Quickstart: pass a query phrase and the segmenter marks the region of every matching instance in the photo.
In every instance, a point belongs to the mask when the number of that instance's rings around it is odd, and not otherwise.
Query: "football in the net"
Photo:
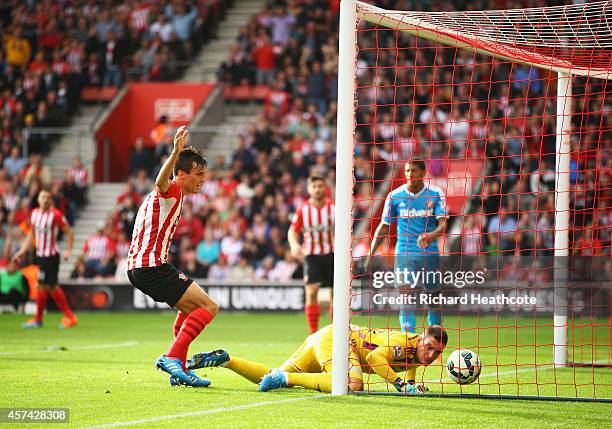
[[[452,352],[447,361],[447,371],[450,378],[455,382],[461,384],[469,384],[474,382],[479,377],[481,370],[481,363],[477,354],[469,349],[459,349]]]

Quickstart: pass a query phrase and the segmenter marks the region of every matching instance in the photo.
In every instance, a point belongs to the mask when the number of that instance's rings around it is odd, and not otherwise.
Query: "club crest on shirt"
[[[188,282],[188,279],[186,275],[184,273],[180,272],[179,273],[178,275],[179,279],[180,279],[186,282],[187,280]]]
[[[393,348],[393,352],[395,359],[399,359],[402,355],[402,351],[403,351],[401,346],[394,346]]]

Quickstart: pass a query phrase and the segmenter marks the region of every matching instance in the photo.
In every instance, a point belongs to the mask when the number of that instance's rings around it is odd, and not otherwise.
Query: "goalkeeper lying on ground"
[[[408,333],[390,329],[371,329],[359,326],[351,325],[349,359],[349,389],[353,391],[363,391],[363,372],[370,374],[377,374],[400,391],[409,394],[419,393],[424,387],[415,385],[416,367],[429,365],[436,360],[448,342],[448,336],[444,329],[436,325],[430,326],[421,334]],[[223,366],[259,385],[259,390],[263,392],[279,388],[298,386],[323,392],[331,392],[332,344],[333,326],[329,325],[309,336],[295,353],[279,369],[273,369],[263,364],[229,356],[226,352],[220,350],[210,353],[195,354],[186,365],[191,369],[216,366]],[[396,372],[406,371],[405,379],[401,378]]]

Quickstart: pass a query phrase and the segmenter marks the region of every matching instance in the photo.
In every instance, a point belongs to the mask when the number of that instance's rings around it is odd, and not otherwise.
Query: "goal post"
[[[492,272],[504,274],[506,280],[487,280],[492,292],[526,293],[549,300],[528,310],[508,306],[505,310],[485,308],[450,308],[448,332],[456,337],[453,344],[467,344],[486,353],[495,348],[495,362],[483,361],[486,383],[459,388],[459,395],[486,397],[491,394],[498,397],[612,399],[612,347],[609,284],[594,281],[576,292],[573,255],[610,255],[609,242],[599,243],[605,233],[598,207],[609,208],[610,185],[599,171],[610,155],[609,98],[612,94],[607,84],[612,75],[612,1],[528,9],[452,12],[391,11],[353,0],[340,1],[339,42],[334,291],[332,395],[348,394],[349,344],[351,305],[358,309],[359,322],[380,328],[380,321],[397,330],[394,311],[372,304],[372,272],[356,273],[380,217],[386,194],[401,183],[404,163],[415,158],[426,159],[430,171],[425,182],[443,189],[451,208],[451,219],[440,250],[461,265],[497,256]],[[518,206],[513,250],[501,249],[500,238],[509,232],[485,230],[489,220],[467,221],[489,215],[497,217],[498,226],[507,209],[485,214],[489,185],[497,179],[503,187],[510,172],[515,190],[497,189],[499,199],[530,194],[535,206],[526,217]],[[498,359],[509,331],[499,319],[512,316],[515,352],[529,348],[534,360],[526,363],[516,356],[513,363]],[[458,390],[446,385],[443,364],[432,368],[439,385],[435,395],[456,395]],[[463,251],[469,227],[481,230],[477,250]],[[576,376],[575,364],[607,367],[600,372]],[[525,279],[509,281],[505,266],[513,266]],[[379,259],[389,266],[395,256],[391,244]],[[481,334],[495,336],[495,345],[478,343]],[[604,261],[587,265],[602,267],[609,283],[610,265]],[[520,374],[528,372],[528,390],[522,389]],[[482,250],[487,240],[496,242],[497,250]],[[365,390],[377,394],[389,392],[379,385]],[[534,331],[530,345],[519,335]],[[555,196],[550,206],[540,207],[549,194]],[[530,191],[519,188],[529,181],[537,188]],[[531,242],[525,249],[517,244],[528,236]],[[494,314],[495,326],[489,326],[485,316]],[[552,328],[551,338],[540,339],[541,333]],[[552,136],[554,144],[549,155],[545,146]],[[501,381],[500,375],[511,374],[512,381]],[[554,376],[539,376],[550,367]],[[540,229],[549,227],[553,230],[549,237]],[[505,92],[492,96],[492,91],[503,87]],[[592,250],[574,250],[590,243]],[[392,228],[391,243],[399,238]],[[487,366],[495,367],[495,374],[487,373]],[[509,75],[500,80],[499,70]],[[498,130],[495,145],[492,130]],[[525,327],[524,317],[533,317]]]
[[[335,249],[334,260],[334,280],[335,286],[333,296],[333,314],[334,318],[333,347],[332,395],[345,395],[348,390],[348,369],[350,307],[351,295],[350,291],[351,277],[351,233],[353,196],[354,136],[353,132],[355,124],[354,119],[356,43],[356,4],[354,0],[343,0],[340,5],[339,40],[339,51],[344,60],[339,62],[338,71],[337,145],[336,149],[335,228],[334,243],[340,243],[341,247]]]

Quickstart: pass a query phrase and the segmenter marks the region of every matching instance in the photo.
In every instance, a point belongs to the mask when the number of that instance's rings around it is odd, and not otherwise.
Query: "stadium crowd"
[[[471,204],[472,211],[463,218],[461,248],[465,253],[500,252],[551,253],[554,212],[554,112],[544,96],[549,89],[547,76],[538,70],[510,64],[420,40],[417,51],[414,37],[389,31],[375,31],[364,23],[359,34],[358,89],[355,218],[370,217],[376,192],[384,192],[396,162],[415,156],[430,159],[430,174],[443,176],[445,161],[452,158],[486,159],[486,177]],[[301,277],[300,266],[291,256],[285,239],[292,212],[306,199],[305,180],[310,173],[324,176],[333,197],[338,54],[337,24],[339,1],[306,0],[270,3],[244,27],[219,71],[219,80],[227,85],[264,85],[269,87],[262,113],[240,131],[232,158],[210,160],[209,177],[200,195],[185,198],[184,213],[170,253],[174,263],[189,275],[214,279],[258,279],[281,280]],[[193,3],[136,1],[110,7],[91,2],[46,14],[43,25],[32,26],[34,35],[46,28],[60,32],[59,42],[47,51],[36,37],[27,38],[17,30],[28,26],[8,25],[5,40],[24,40],[33,46],[33,64],[39,51],[48,56],[45,70],[62,71],[50,60],[63,58],[70,77],[56,77],[58,95],[60,86],[99,84],[119,85],[126,79],[171,79],[176,74],[156,71],[161,61],[167,70],[176,70],[171,64],[186,59],[212,25],[205,25],[201,10],[217,2],[199,1]],[[582,138],[573,143],[572,203],[574,252],[609,252],[609,230],[610,154],[603,149],[600,129],[610,130],[604,83],[589,81],[575,94],[576,110],[595,112],[587,118],[577,115],[572,119]],[[112,214],[88,242],[73,272],[73,278],[111,276],[122,270],[138,205],[151,188],[172,136],[173,127],[161,120],[151,134],[134,142],[128,182]],[[376,5],[388,8],[451,10],[461,4],[404,1],[402,5],[381,1]],[[109,41],[113,48],[126,49],[118,72],[107,52]],[[36,14],[18,13],[27,6],[16,6],[11,19],[31,21]],[[2,133],[11,141],[5,148],[19,147],[23,133]],[[8,117],[10,131],[15,116],[7,100],[1,113]],[[74,58],[69,55],[73,46],[82,52],[79,68],[73,68]],[[492,6],[483,0],[466,6],[476,8]],[[4,91],[10,98],[21,77]],[[528,2],[512,1],[511,6],[529,6]],[[145,140],[151,140],[157,150],[149,151]],[[8,52],[3,52],[5,67],[9,67]],[[21,66],[24,77],[31,66]],[[93,56],[103,61],[88,62]]]
[[[52,178],[44,159],[54,142],[53,133],[36,131],[32,128],[56,128],[66,126],[78,108],[82,88],[86,87],[119,86],[128,80],[173,80],[179,75],[180,69],[215,31],[222,12],[230,2],[221,0],[165,1],[156,2],[140,0],[100,2],[80,0],[68,2],[46,1],[23,2],[12,0],[0,4],[0,203],[0,266],[5,266],[28,230],[29,213],[36,205],[36,195],[42,187],[51,189],[56,206],[64,212],[70,223],[74,222],[79,208],[85,203],[89,179],[87,170],[78,158],[68,167],[64,179]],[[91,259],[91,247],[84,250],[87,257]]]

